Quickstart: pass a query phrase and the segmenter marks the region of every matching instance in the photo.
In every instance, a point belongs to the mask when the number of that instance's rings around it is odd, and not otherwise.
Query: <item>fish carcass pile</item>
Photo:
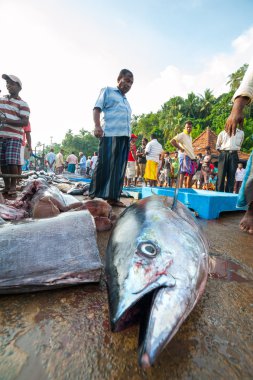
[[[85,192],[85,186],[73,186],[70,181],[60,176],[50,176],[43,173],[33,173],[29,178],[20,196],[15,200],[6,200],[0,195],[0,294],[41,290],[89,282],[99,282],[102,270],[102,264],[99,256],[96,237],[96,230],[100,231],[111,229],[112,223],[112,207],[102,199],[87,200],[79,201],[70,194],[65,194],[59,190],[57,186],[63,186],[66,192]]]
[[[61,212],[74,211],[78,211],[86,209],[91,213],[94,218],[97,230],[102,231],[111,229],[113,221],[112,208],[108,203],[101,199],[79,201],[72,195],[86,195],[89,185],[87,183],[74,185],[69,180],[62,176],[52,175],[48,175],[44,172],[31,174],[21,195],[15,200],[4,200],[3,196],[0,199],[0,217],[5,220],[19,220],[27,217],[38,218],[47,218],[59,215]]]
[[[127,208],[120,216],[114,227],[108,244],[106,258],[106,271],[109,299],[111,327],[113,331],[120,331],[136,321],[140,322],[139,345],[139,364],[144,368],[151,366],[159,354],[176,333],[183,322],[193,309],[204,290],[208,273],[208,245],[204,235],[195,218],[187,208],[179,202],[172,206],[171,198],[152,196],[141,200]]]

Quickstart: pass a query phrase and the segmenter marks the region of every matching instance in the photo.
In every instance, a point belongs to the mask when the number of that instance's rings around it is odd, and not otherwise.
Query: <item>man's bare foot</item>
[[[243,218],[240,223],[240,229],[244,231],[250,233],[248,234],[253,234],[253,209],[248,209],[250,210],[247,210]]]
[[[126,205],[122,202],[118,200],[113,200],[109,199],[108,198],[107,203],[112,206],[126,208]]]

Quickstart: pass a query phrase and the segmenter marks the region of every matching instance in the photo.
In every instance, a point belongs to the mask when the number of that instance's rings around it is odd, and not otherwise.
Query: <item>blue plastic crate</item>
[[[199,190],[191,189],[186,189],[182,188],[184,189],[179,189],[178,200],[185,204],[189,208],[197,212],[199,216],[205,219],[214,219],[218,218],[221,212],[246,210],[246,207],[242,208],[237,208],[236,206],[238,194],[234,194],[212,191]],[[142,198],[150,196],[154,194],[173,197],[175,189],[173,188],[158,188],[142,187]]]

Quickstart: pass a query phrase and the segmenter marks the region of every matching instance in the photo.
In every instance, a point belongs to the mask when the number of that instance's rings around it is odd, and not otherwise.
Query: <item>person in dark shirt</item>
[[[148,142],[148,140],[147,138],[143,138],[142,140],[142,144],[137,150],[136,154],[137,158],[136,165],[136,172],[135,187],[137,183],[138,178],[141,181],[143,181],[145,170],[146,165],[146,161],[145,148]]]

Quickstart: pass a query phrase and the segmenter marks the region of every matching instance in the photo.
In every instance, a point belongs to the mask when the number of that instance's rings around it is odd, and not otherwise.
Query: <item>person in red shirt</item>
[[[125,185],[129,187],[132,185],[132,181],[135,180],[136,174],[136,150],[137,152],[136,142],[138,138],[139,137],[133,134],[131,136],[130,144],[130,148],[128,156],[128,160],[126,169],[125,180]]]

